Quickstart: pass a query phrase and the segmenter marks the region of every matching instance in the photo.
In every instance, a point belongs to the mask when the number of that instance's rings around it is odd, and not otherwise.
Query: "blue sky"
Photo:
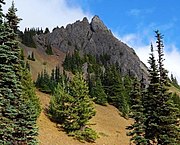
[[[14,0],[15,4],[18,9],[18,15],[24,20],[20,23],[20,27],[22,31],[25,27],[48,27],[51,29],[57,26],[65,26],[69,23],[72,23],[86,16],[90,20],[94,15],[98,15],[109,29],[113,32],[113,34],[117,37],[122,41],[128,44],[129,46],[134,48],[137,54],[144,63],[147,64],[147,60],[149,56],[149,51],[150,43],[153,42],[155,47],[154,29],[155,30],[159,29],[164,36],[165,52],[165,66],[169,72],[174,74],[180,82],[180,70],[179,66],[180,62],[180,1],[178,0]],[[10,5],[12,0],[5,0],[8,4],[4,7],[5,12]]]

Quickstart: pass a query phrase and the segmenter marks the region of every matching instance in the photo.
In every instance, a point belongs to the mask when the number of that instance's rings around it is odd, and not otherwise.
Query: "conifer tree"
[[[110,66],[112,67],[107,67],[106,70],[103,81],[105,91],[108,96],[108,102],[112,104],[116,107],[122,112],[122,116],[127,117],[127,116],[129,112],[129,107],[128,100],[127,98],[129,94],[127,92],[123,82],[122,79],[121,75],[118,72],[115,66]]]
[[[7,22],[11,29],[13,29],[16,34],[18,27],[18,23],[23,19],[18,18],[16,14],[17,10],[17,8],[15,8],[14,0],[13,2],[12,0],[12,5],[11,6],[8,10],[8,13],[6,14]]]
[[[64,123],[65,119],[68,118],[68,113],[69,115],[68,110],[69,112],[68,106],[69,102],[71,102],[74,98],[67,93],[66,86],[64,85],[68,85],[63,82],[62,84],[58,84],[50,101],[49,109],[48,111],[51,118],[58,123]]]
[[[178,117],[179,111],[176,107],[172,100],[171,95],[168,90],[169,83],[168,81],[167,70],[165,70],[163,62],[164,60],[163,55],[164,57],[163,48],[164,46],[162,41],[163,37],[159,31],[157,31],[159,30],[155,31],[157,40],[156,43],[157,43],[158,57],[159,70],[160,82],[159,94],[157,100],[157,107],[156,109],[158,117],[157,124],[158,129],[157,140],[158,144],[162,144],[166,145],[173,144],[179,144],[180,142],[180,135],[178,123]]]
[[[78,130],[81,129],[82,131],[88,121],[95,115],[95,111],[93,106],[93,102],[91,100],[89,96],[89,92],[88,87],[84,79],[83,80],[83,75],[79,73],[77,73],[73,78],[73,79],[70,84],[70,95],[74,97],[73,98],[70,103],[68,108],[69,108],[68,114],[69,116],[65,119],[64,126],[65,129],[73,131],[74,130]]]
[[[134,123],[126,128],[131,131],[126,135],[131,136],[131,141],[137,145],[144,145],[148,143],[144,137],[145,126],[144,125],[145,117],[143,113],[144,110],[142,102],[143,96],[141,95],[143,95],[140,84],[136,78],[133,84],[133,89],[130,96],[131,100],[131,112],[129,116],[129,117],[134,119]]]
[[[8,23],[2,21],[3,17],[2,16],[2,10],[1,8],[4,1],[1,0],[0,3],[0,58],[0,113],[0,144],[36,144],[36,138],[37,133],[36,122],[37,117],[34,113],[33,106],[31,102],[25,99],[24,93],[22,87],[21,81],[22,75],[22,67],[20,51],[18,47],[18,43],[16,40],[16,36],[14,31]],[[8,19],[8,22],[13,22],[13,18]]]
[[[143,100],[145,120],[144,124],[145,126],[145,137],[148,143],[148,144],[152,144],[175,145],[180,143],[179,135],[178,118],[178,114],[179,114],[178,110],[172,100],[171,95],[168,90],[169,83],[168,81],[167,72],[164,67],[163,61],[164,61],[163,45],[162,36],[159,32],[160,31],[155,31],[157,40],[156,43],[157,43],[158,55],[158,64],[157,66],[156,61],[153,54],[153,47],[151,44],[151,52],[149,60],[150,67],[149,69],[149,73],[150,83],[146,93]]]
[[[107,103],[107,96],[104,90],[101,82],[100,77],[96,77],[96,80],[93,85],[90,91],[91,98],[92,97],[96,99],[94,101],[98,104],[103,105],[107,105],[108,101]]]
[[[155,136],[156,136],[158,131],[157,126],[157,122],[158,116],[156,111],[157,105],[157,97],[159,93],[159,80],[158,67],[156,63],[156,61],[154,55],[154,51],[152,43],[151,45],[151,51],[148,63],[150,64],[150,66],[148,70],[149,72],[149,81],[150,81],[149,85],[147,89],[147,93],[144,96],[143,102],[144,110],[145,117],[146,119],[144,123],[145,127],[146,127],[145,132],[145,137],[150,145],[150,141],[156,142],[156,140]]]

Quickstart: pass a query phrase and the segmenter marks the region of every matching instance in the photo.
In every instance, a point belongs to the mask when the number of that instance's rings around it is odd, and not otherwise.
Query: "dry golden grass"
[[[44,110],[48,105],[50,100],[50,96],[41,92],[37,91],[37,94],[41,101],[41,103],[43,110],[37,122],[37,123],[39,127],[39,134],[38,138],[40,143],[40,145],[88,145],[92,144],[97,145],[128,145],[129,143],[129,137],[126,136],[126,129],[125,131],[126,126],[130,124],[132,122],[131,120],[127,120],[123,118],[119,115],[119,111],[114,107],[110,105],[106,106],[95,105],[96,111],[97,111],[96,116],[91,119],[89,123],[91,127],[99,133],[100,138],[94,143],[82,143],[70,137],[64,132],[59,128],[58,128],[56,123],[52,122],[45,114]]]
[[[99,145],[128,145],[129,143],[129,137],[126,136],[126,129],[125,131],[126,126],[133,122],[131,120],[127,120],[122,117],[119,115],[119,111],[114,107],[110,105],[106,106],[95,105],[96,111],[97,111],[96,116],[95,116],[91,119],[89,123],[91,128],[92,128],[98,132],[100,137],[95,143],[82,143],[70,137],[64,132],[58,128],[56,123],[52,122],[46,115],[44,111],[47,107],[49,103],[50,99],[50,95],[48,95],[38,91],[36,91],[37,96],[40,98],[42,109],[42,111],[39,118],[38,119],[37,123],[39,127],[39,134],[38,138],[40,145],[92,145],[90,144]],[[38,73],[39,73],[44,69],[45,69],[50,73],[52,69],[56,67],[58,65],[61,67],[63,61],[65,56],[65,54],[54,48],[53,49],[56,55],[54,55],[50,56],[45,53],[43,49],[38,48],[38,49],[33,48],[29,48],[22,45],[24,49],[24,53],[26,61],[27,56],[33,52],[34,52],[35,58],[36,61],[29,61],[33,80],[36,80]],[[67,74],[70,76],[73,74]]]
[[[46,69],[49,74],[50,74],[52,69],[54,69],[57,65],[61,67],[62,65],[62,63],[65,57],[65,54],[57,49],[53,48],[53,51],[55,55],[47,55],[44,50],[45,49],[42,49],[38,48],[38,49],[26,47],[27,46],[22,45],[21,47],[25,48],[24,49],[25,60],[29,62],[30,64],[30,69],[32,76],[33,80],[37,80],[36,79],[38,75],[42,70]],[[35,57],[35,61],[33,61],[27,60],[28,55],[32,53],[33,52]]]

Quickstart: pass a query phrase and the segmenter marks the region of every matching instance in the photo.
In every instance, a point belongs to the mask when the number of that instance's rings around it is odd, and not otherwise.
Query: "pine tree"
[[[74,130],[78,130],[81,129],[82,131],[88,121],[95,115],[95,111],[93,106],[93,102],[91,100],[89,96],[89,91],[86,83],[84,79],[83,80],[83,75],[79,73],[77,73],[73,78],[73,79],[70,84],[70,95],[73,96],[73,100],[71,100],[71,101],[68,108],[69,108],[68,114],[69,116],[65,119],[64,126],[65,129],[73,131]]]
[[[75,99],[67,93],[66,86],[64,86],[68,84],[62,83],[62,84],[58,84],[50,101],[49,109],[48,110],[50,117],[51,118],[58,123],[64,123],[65,119],[68,118],[69,110],[68,105],[69,107],[69,102],[70,102]]]
[[[104,90],[101,82],[100,77],[97,77],[95,82],[94,83],[94,84],[91,88],[90,93],[91,97],[95,98],[95,100],[94,101],[98,104],[103,105],[107,105],[108,101],[107,103],[107,96]]]
[[[163,37],[159,31],[155,31],[157,40],[156,43],[157,43],[158,55],[159,72],[160,80],[160,85],[158,99],[156,100],[157,102],[157,112],[158,118],[157,123],[158,129],[157,140],[158,144],[162,144],[166,145],[173,144],[179,144],[180,142],[180,135],[178,123],[178,116],[179,112],[178,108],[176,108],[174,103],[173,102],[171,97],[171,93],[169,93],[168,88],[169,84],[168,79],[167,72],[164,67],[163,62],[164,60],[163,55],[164,57],[163,48],[164,46],[162,41]]]
[[[131,139],[131,141],[137,145],[144,145],[148,143],[144,137],[144,133],[145,129],[144,123],[145,117],[143,113],[144,110],[143,105],[143,100],[142,102],[143,96],[141,95],[143,95],[140,84],[136,78],[133,85],[133,89],[130,96],[131,100],[131,115],[130,113],[129,117],[134,119],[134,123],[126,128],[131,131],[128,134],[128,136],[132,136]]]
[[[26,100],[23,91],[23,87],[21,83],[22,73],[22,67],[20,51],[18,47],[18,43],[16,40],[16,36],[13,29],[7,23],[2,21],[3,17],[2,16],[2,11],[1,6],[2,8],[3,1],[1,0],[0,3],[0,21],[1,19],[0,28],[0,83],[0,144],[36,144],[36,138],[37,133],[36,122],[37,116],[33,114],[34,112],[31,101]],[[8,22],[13,22],[13,18],[8,19]]]
[[[13,2],[12,0],[12,5],[11,6],[8,10],[8,13],[6,14],[7,22],[11,29],[13,29],[16,34],[17,32],[19,22],[23,19],[17,17],[16,12],[17,12],[17,8],[15,8],[14,0]]]
[[[169,92],[168,88],[169,84],[167,74],[167,72],[164,67],[163,60],[164,62],[163,55],[164,57],[163,50],[163,42],[162,40],[163,36],[158,32],[160,31],[155,31],[157,40],[156,43],[157,43],[158,55],[158,64],[157,66],[156,61],[153,54],[153,47],[151,44],[151,52],[149,60],[150,67],[149,69],[149,73],[150,83],[146,93],[143,99],[144,112],[145,118],[146,118],[144,123],[145,127],[145,137],[148,142],[148,144],[152,144],[175,145],[180,143],[180,139],[179,136],[180,136],[178,124],[178,117],[179,111],[176,107],[172,100],[171,95]]]
[[[154,51],[152,43],[151,45],[151,51],[148,63],[150,64],[150,66],[148,70],[149,72],[149,81],[150,81],[149,85],[147,89],[147,93],[144,96],[143,100],[144,112],[146,120],[145,120],[144,124],[146,128],[145,131],[145,137],[147,140],[150,145],[151,140],[152,142],[156,142],[156,136],[158,131],[157,124],[158,115],[156,111],[157,105],[157,97],[159,94],[159,86],[160,88],[159,82],[158,65],[157,67],[156,61],[154,55]]]

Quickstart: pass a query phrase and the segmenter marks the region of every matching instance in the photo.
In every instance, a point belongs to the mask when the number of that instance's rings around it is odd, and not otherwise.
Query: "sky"
[[[149,57],[150,47],[151,41],[156,49],[155,39],[155,35],[154,31],[158,30],[164,35],[164,39],[165,67],[169,72],[169,74],[173,73],[177,78],[180,84],[180,66],[179,68],[180,60],[180,0],[14,0],[16,6],[18,10],[17,15],[23,19],[20,24],[20,28],[22,31],[26,27],[40,27],[44,28],[47,27],[51,30],[55,27],[60,26],[58,27],[64,26],[77,20],[81,20],[86,16],[90,22],[93,15],[98,15],[104,23],[113,33],[117,38],[124,42],[135,50],[140,59],[146,64]],[[11,6],[12,0],[5,0],[6,4],[4,8],[5,13],[10,6]]]

